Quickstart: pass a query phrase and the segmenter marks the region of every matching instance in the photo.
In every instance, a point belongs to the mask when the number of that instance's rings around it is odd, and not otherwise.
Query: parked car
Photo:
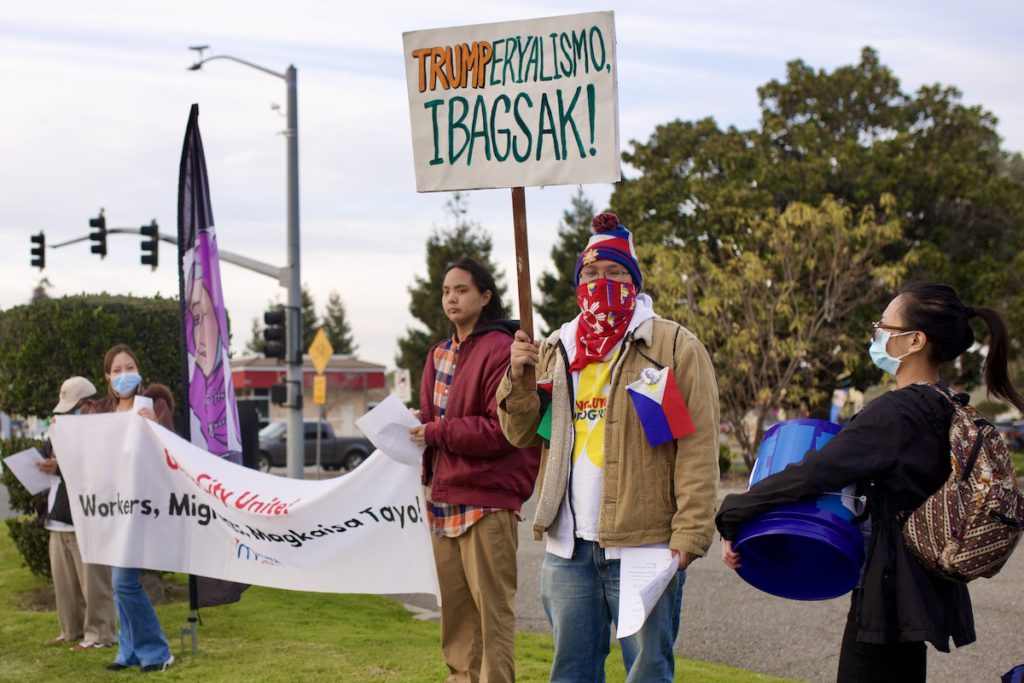
[[[321,426],[321,466],[328,470],[337,470],[343,467],[349,472],[359,466],[375,449],[371,442],[364,437],[342,437],[336,436],[330,424],[324,422]],[[261,471],[267,472],[272,467],[284,467],[287,461],[286,446],[287,427],[285,422],[272,422],[259,431],[259,445],[258,466]],[[316,465],[317,422],[305,422],[303,426],[304,446],[304,465]]]
[[[999,432],[1007,446],[1012,451],[1020,451],[1024,450],[1024,421],[1018,421],[1014,422],[1006,422],[996,423],[995,426]]]

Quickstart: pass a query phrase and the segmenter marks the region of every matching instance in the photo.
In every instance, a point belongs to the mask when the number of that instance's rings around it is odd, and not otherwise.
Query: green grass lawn
[[[187,601],[160,605],[156,608],[177,663],[159,680],[200,680],[205,683],[244,681],[317,681],[431,683],[443,681],[447,673],[438,648],[438,624],[413,619],[399,603],[378,596],[307,593],[251,587],[237,604],[201,610],[198,655],[182,647],[178,635],[188,616]],[[43,642],[59,634],[55,612],[30,610],[26,607],[48,582],[28,573],[5,531],[0,531],[0,681],[112,681],[140,677],[139,669],[114,674],[103,669],[116,655],[111,649],[72,652],[65,646],[45,646]],[[517,638],[518,681],[547,681],[552,649],[550,635],[522,632]],[[711,682],[779,681],[783,680],[717,664],[677,658],[677,680]],[[614,647],[607,666],[609,683],[624,681],[620,651]],[[184,583],[184,576],[174,575],[167,580]]]

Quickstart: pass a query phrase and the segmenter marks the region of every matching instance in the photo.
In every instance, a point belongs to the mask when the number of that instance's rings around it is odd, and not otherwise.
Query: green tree
[[[76,296],[46,299],[0,312],[0,377],[4,386],[0,396],[0,410],[17,415],[48,415],[55,404],[61,383],[69,376],[80,375],[89,378],[101,393],[107,391],[102,364],[105,352],[116,343],[127,343],[138,355],[143,377],[148,382],[161,382],[170,387],[178,404],[182,403],[182,374],[180,362],[180,312],[176,299],[84,294]]]
[[[575,266],[578,256],[592,234],[591,221],[595,213],[593,204],[579,188],[571,200],[571,207],[564,212],[558,231],[558,238],[550,253],[556,272],[544,271],[538,281],[541,297],[535,308],[548,326],[543,334],[548,334],[562,324],[578,315],[579,311],[576,301]]]
[[[871,48],[864,48],[858,64],[818,71],[799,60],[788,63],[785,81],[772,81],[758,89],[762,112],[760,126],[754,130],[720,129],[712,118],[691,122],[675,121],[659,126],[647,142],[633,142],[623,158],[640,173],[618,185],[610,205],[635,232],[637,243],[689,248],[699,242],[712,252],[742,235],[750,216],[771,209],[782,214],[794,200],[816,206],[829,196],[858,212],[887,192],[895,197],[894,215],[902,222],[903,238],[878,255],[881,260],[896,264],[909,255],[907,279],[937,279],[955,286],[967,302],[996,306],[1007,312],[1013,339],[1024,333],[1024,176],[1020,156],[1000,150],[995,118],[979,106],[965,106],[957,89],[936,84],[923,86],[915,93],[904,93],[897,78]],[[864,359],[849,369],[860,382],[877,380],[880,376]],[[957,381],[977,381],[978,361],[970,358],[957,366],[963,374]],[[875,303],[883,306],[884,293]]]
[[[327,303],[325,313],[323,317],[322,326],[336,354],[354,354],[357,348],[341,297],[336,291],[331,291]]]
[[[39,281],[37,285],[33,290],[30,303],[35,303],[50,298],[46,290],[53,286],[48,279],[44,277]]]
[[[851,209],[830,198],[815,207],[794,201],[780,214],[773,209],[747,218],[745,230],[713,248],[707,241],[695,241],[686,249],[666,249],[648,244],[639,249],[647,265],[645,286],[655,299],[659,311],[689,328],[706,344],[717,371],[723,422],[730,426],[748,466],[753,464],[766,416],[775,408],[795,409],[828,402],[834,384],[819,381],[820,376],[836,377],[865,355],[865,339],[869,336],[873,297],[893,286],[905,274],[905,263],[884,264],[878,256],[902,238],[892,195],[882,197],[880,215],[869,205],[855,217]]]
[[[301,349],[304,353],[308,348],[321,325],[320,320],[316,312],[315,300],[307,284],[303,284],[301,291],[302,339]]]
[[[444,228],[435,227],[426,244],[426,277],[417,275],[408,290],[410,295],[410,311],[419,324],[407,329],[407,335],[398,341],[399,351],[396,357],[396,367],[410,369],[413,397],[416,402],[427,353],[432,344],[451,335],[450,324],[442,309],[441,298],[445,269],[448,264],[464,257],[474,258],[494,274],[499,297],[505,300],[505,284],[492,259],[492,240],[478,223],[467,218],[468,208],[465,196],[456,192],[444,206],[450,224]]]
[[[266,343],[262,334],[264,327],[259,318],[252,318],[251,327],[250,338],[246,346],[247,350],[255,354],[262,355],[266,347]]]

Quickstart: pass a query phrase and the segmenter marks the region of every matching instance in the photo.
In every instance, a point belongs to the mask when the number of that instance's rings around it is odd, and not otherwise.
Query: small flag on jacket
[[[642,370],[640,379],[628,385],[627,389],[647,437],[652,446],[657,446],[669,441],[695,432],[688,410],[671,369],[665,367],[658,370],[652,367]]]
[[[536,383],[537,387],[537,392],[541,399],[541,421],[536,432],[546,441],[550,443],[552,427],[552,390],[553,384],[552,380],[541,380]]]

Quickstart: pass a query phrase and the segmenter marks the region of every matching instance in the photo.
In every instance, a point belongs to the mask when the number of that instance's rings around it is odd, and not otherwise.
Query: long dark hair
[[[459,269],[469,273],[474,285],[482,295],[486,291],[491,291],[491,298],[483,308],[477,322],[476,327],[489,322],[506,318],[507,314],[503,305],[494,277],[488,269],[476,260],[470,257],[463,257],[458,260],[447,264],[444,273],[445,277],[453,269]],[[453,324],[451,332],[455,332]]]
[[[977,316],[985,322],[989,330],[988,351],[984,364],[984,379],[989,392],[1009,402],[1024,413],[1024,400],[1014,387],[1008,374],[1008,361],[1009,343],[1007,326],[1001,314],[993,308],[965,306],[953,288],[947,285],[929,282],[914,282],[899,288],[898,294],[904,297],[903,316],[908,329],[921,331],[927,336],[931,361],[937,364],[954,360],[965,352],[976,341],[969,319]]]

